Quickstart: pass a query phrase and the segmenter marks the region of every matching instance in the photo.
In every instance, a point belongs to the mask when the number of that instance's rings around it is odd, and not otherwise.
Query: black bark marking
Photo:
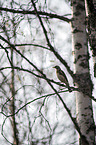
[[[78,30],[76,27],[73,32],[74,33],[82,32],[84,31]]]
[[[79,50],[81,47],[82,49],[82,47],[81,43],[78,43],[78,41],[75,45],[75,49]]]
[[[79,59],[82,58],[82,55],[78,55],[77,59],[75,59],[74,63],[76,64]]]
[[[93,88],[93,84],[89,73],[85,73],[83,74],[75,74],[74,81],[78,84],[79,88],[80,91],[85,94],[88,95],[90,94],[91,95]]]
[[[83,11],[85,10],[85,6],[84,6],[80,4],[79,3],[76,7],[76,10],[78,11],[82,10],[80,11]]]
[[[88,61],[90,57],[88,56],[90,55],[82,55],[83,60],[82,58],[80,65],[81,66],[84,68],[88,68]]]

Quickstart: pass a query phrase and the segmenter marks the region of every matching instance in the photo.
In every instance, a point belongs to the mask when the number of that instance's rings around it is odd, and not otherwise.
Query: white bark
[[[94,122],[93,118],[92,103],[91,99],[86,95],[85,96],[84,91],[90,94],[91,94],[92,90],[91,87],[89,70],[88,59],[87,39],[86,33],[85,18],[85,4],[83,0],[72,0],[72,7],[73,19],[72,23],[73,41],[74,66],[74,71],[79,78],[77,79],[80,81],[77,81],[76,86],[82,89],[80,90],[84,92],[76,92],[76,106],[77,122],[80,128],[82,135],[84,135],[89,143],[91,145],[95,144],[94,143]],[[80,139],[80,145],[86,145],[84,141],[83,142],[81,137]],[[88,81],[89,84],[85,83]]]

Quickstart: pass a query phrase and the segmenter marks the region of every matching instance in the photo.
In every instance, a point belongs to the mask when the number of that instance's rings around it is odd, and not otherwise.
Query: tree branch
[[[31,43],[24,43],[22,44],[14,44],[14,46],[21,46],[19,47],[26,46],[33,46],[42,48],[47,50],[51,50],[47,47],[42,45]],[[6,47],[7,49],[11,47]]]
[[[50,13],[39,11],[38,10],[39,15],[44,16],[51,18],[55,18],[61,20],[62,20],[69,23],[71,22],[71,19],[66,18],[68,17],[61,16],[56,14]],[[6,8],[0,7],[0,10],[3,11],[14,13],[25,14],[23,15],[28,14],[29,14],[33,15],[31,14],[36,15],[36,13],[34,10],[32,11],[25,10],[27,11],[23,10],[17,10]]]

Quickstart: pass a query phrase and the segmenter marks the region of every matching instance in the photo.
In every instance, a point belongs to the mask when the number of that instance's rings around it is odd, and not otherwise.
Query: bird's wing
[[[68,83],[68,80],[65,74],[61,69],[59,72],[59,73],[61,76],[62,74]]]

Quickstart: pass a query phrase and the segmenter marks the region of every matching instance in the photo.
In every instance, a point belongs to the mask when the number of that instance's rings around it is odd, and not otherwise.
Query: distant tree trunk
[[[88,37],[90,46],[92,50],[93,59],[94,63],[94,75],[96,78],[96,0],[86,0],[86,5],[87,9],[86,13],[88,18],[87,22],[88,20],[87,26],[88,24]]]
[[[11,49],[11,68],[12,66],[11,75],[11,94],[12,98],[10,102],[11,104],[10,103],[11,107],[11,111],[10,109],[11,113],[11,114],[15,114],[16,110],[15,101],[16,101],[15,96],[16,95],[15,88],[15,79],[14,64],[15,64],[14,59],[14,52],[12,48]],[[11,120],[13,132],[13,144],[16,145],[20,145],[18,134],[17,124],[16,119],[16,115],[13,115],[12,118],[12,122]],[[12,22],[14,30],[13,31],[13,39],[15,45],[16,35],[15,27],[14,20],[14,14],[12,15],[13,17],[13,21]],[[11,3],[12,9],[13,7],[13,3]]]
[[[15,109],[15,88],[14,87],[15,84],[14,84],[14,68],[12,68],[12,71],[11,71],[11,86],[10,87],[11,87],[11,96],[12,96],[12,98],[10,103],[10,111],[11,111],[11,114],[15,114],[15,111],[16,109]],[[16,119],[15,119],[15,115],[12,116],[12,120],[11,123],[12,123],[12,129],[13,129],[13,144],[19,145],[18,131],[17,131]],[[13,65],[13,49],[11,50],[11,63],[12,63],[12,65]],[[13,66],[12,66],[13,67]]]
[[[92,105],[92,101],[89,96],[90,95],[92,95],[92,91],[93,87],[90,76],[89,68],[89,64],[88,45],[86,31],[86,22],[85,9],[85,5],[84,1],[80,0],[72,0],[72,10],[73,16],[72,27],[73,43],[74,65],[75,75],[76,73],[75,85],[79,88],[80,92],[76,92],[76,115],[77,122],[80,128],[82,135],[84,135],[89,143],[89,145],[93,145],[95,142],[95,138],[94,127],[95,129],[94,123]],[[80,140],[79,144],[82,145],[88,145],[85,140],[81,137],[80,136]]]

